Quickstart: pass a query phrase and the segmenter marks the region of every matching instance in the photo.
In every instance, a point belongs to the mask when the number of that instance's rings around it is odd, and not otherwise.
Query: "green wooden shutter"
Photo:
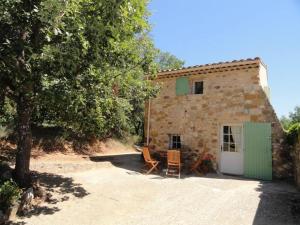
[[[176,95],[185,95],[189,94],[189,82],[187,77],[181,77],[176,79]]]
[[[244,125],[244,144],[245,148],[244,153],[244,174],[246,177],[259,179],[266,180],[272,180],[272,158],[271,135],[271,123],[258,123],[246,122]]]

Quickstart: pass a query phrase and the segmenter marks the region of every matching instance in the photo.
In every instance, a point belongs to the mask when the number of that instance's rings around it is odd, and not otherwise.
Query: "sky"
[[[286,115],[293,110],[295,106],[300,105],[300,0],[253,0],[249,1],[233,0],[152,0],[149,5],[149,9],[151,13],[150,22],[152,25],[152,30],[151,35],[157,48],[171,53],[185,61],[185,66],[189,66],[216,62],[260,57],[268,67],[268,72],[269,84],[271,91],[271,102],[278,116]]]

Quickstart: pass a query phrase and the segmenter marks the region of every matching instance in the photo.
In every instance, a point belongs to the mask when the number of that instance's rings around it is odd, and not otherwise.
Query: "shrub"
[[[212,154],[208,153],[204,155],[203,160],[199,167],[200,171],[205,174],[209,172],[210,172],[214,171],[213,162],[215,161],[215,157]]]
[[[5,182],[1,185],[0,186],[0,210],[4,211],[4,212],[12,205],[14,201],[18,200],[20,197],[21,191],[17,185],[16,183],[11,180]]]
[[[293,145],[298,141],[300,132],[300,123],[294,123],[294,124],[290,126],[287,132],[287,140],[288,144]]]

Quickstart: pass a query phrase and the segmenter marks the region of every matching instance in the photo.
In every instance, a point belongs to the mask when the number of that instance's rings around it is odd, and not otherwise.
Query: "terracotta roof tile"
[[[183,67],[178,69],[162,70],[157,73],[173,72],[187,69],[198,68],[210,66],[224,65],[225,66],[227,64],[243,62],[262,61],[261,60],[259,57],[254,57],[256,58],[250,58],[238,60],[228,61],[215,63],[200,65],[191,66]]]

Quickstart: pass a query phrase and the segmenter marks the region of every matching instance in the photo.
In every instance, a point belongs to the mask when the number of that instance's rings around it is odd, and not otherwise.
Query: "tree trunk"
[[[29,172],[30,159],[32,144],[32,139],[30,122],[32,111],[31,92],[27,93],[20,93],[17,102],[17,113],[18,117],[17,132],[18,137],[17,148],[16,162],[14,176],[15,180],[22,186],[27,186],[30,180],[30,170]]]

